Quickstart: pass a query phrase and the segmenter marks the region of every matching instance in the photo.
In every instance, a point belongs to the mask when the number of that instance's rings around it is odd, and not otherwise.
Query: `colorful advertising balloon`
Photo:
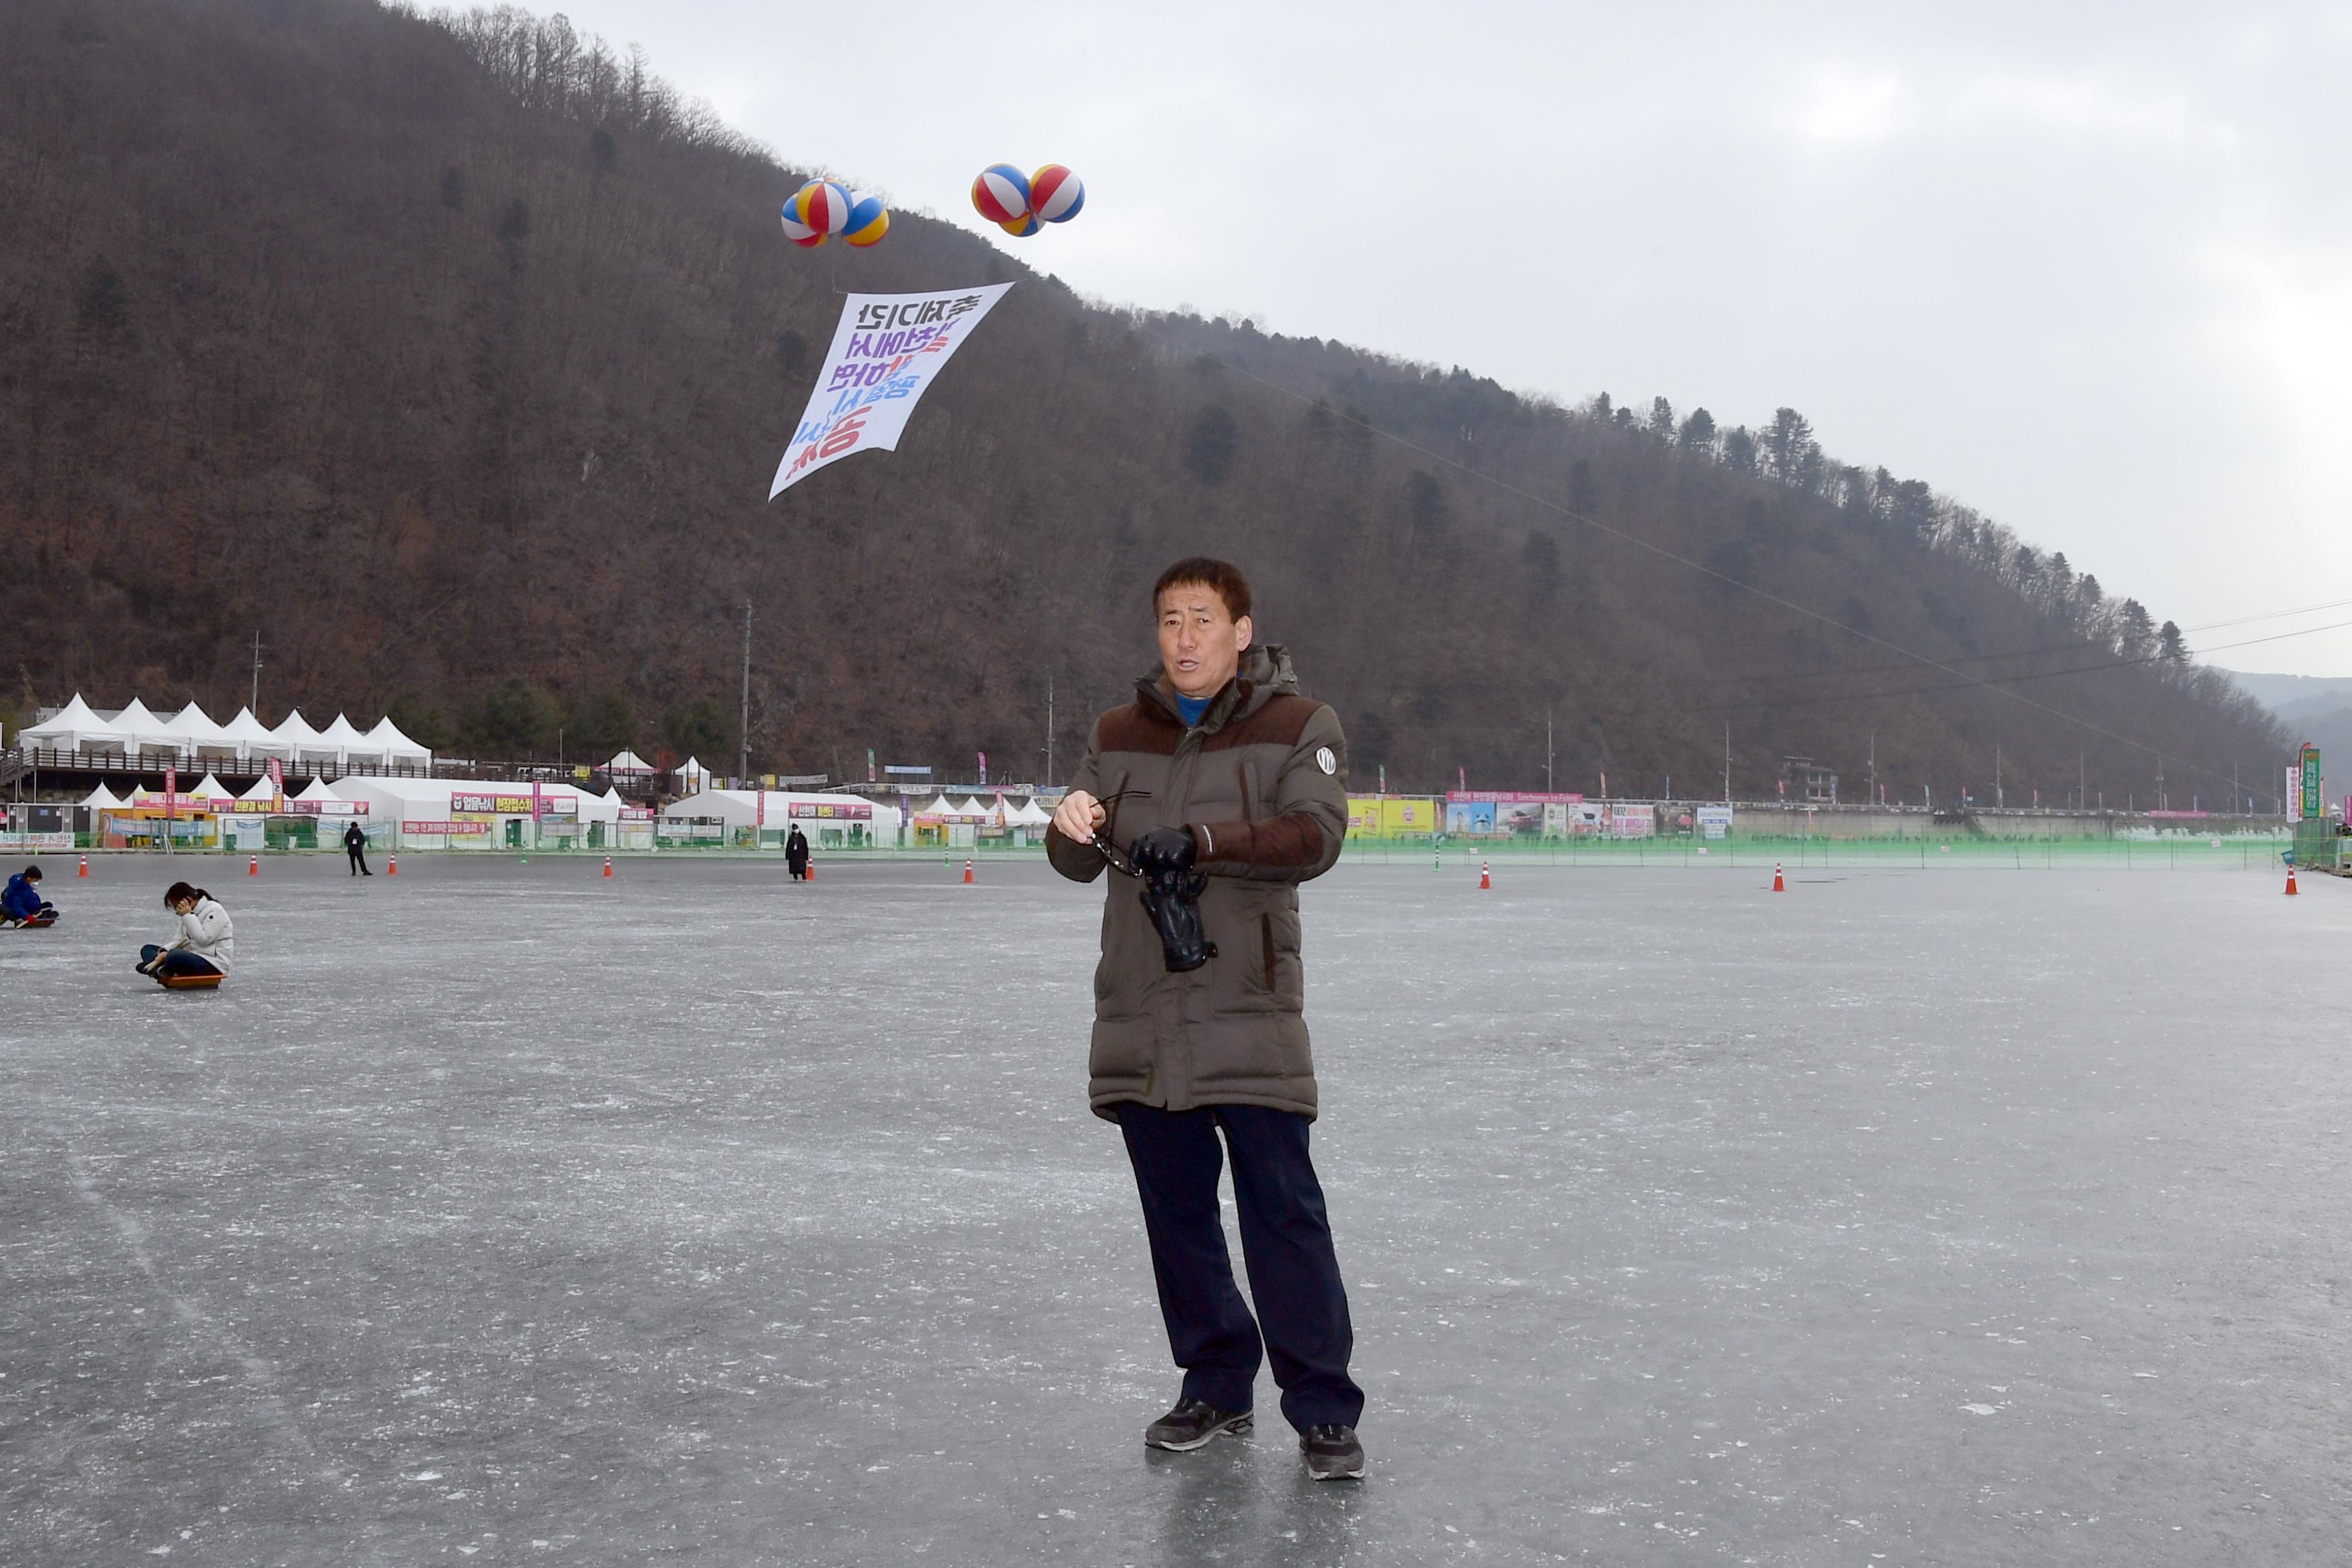
[[[1029,178],[1020,170],[1005,163],[985,168],[973,181],[971,196],[976,210],[989,221],[1004,226],[1017,222],[1029,215]]]
[[[1084,204],[1085,193],[1083,184],[1070,169],[1061,164],[1047,164],[1035,171],[1029,182],[1029,205],[1034,216],[1044,222],[1059,223],[1067,221],[1077,215]]]
[[[871,247],[884,237],[889,226],[889,215],[880,197],[862,194],[856,196],[842,235],[846,243],[855,247]]]

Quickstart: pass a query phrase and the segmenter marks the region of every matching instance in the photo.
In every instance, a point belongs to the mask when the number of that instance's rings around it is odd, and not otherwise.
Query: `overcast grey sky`
[[[2351,7],[1640,7],[1586,5],[816,6],[727,0],[533,2],[616,45],[643,43],[656,70],[794,163],[814,164],[972,229],[1105,300],[1250,314],[1272,331],[1339,338],[1577,402],[1597,391],[1754,425],[1793,405],[1835,458],[1926,479],[2189,628],[2327,599],[2347,517],[2339,455],[2352,416]],[[973,173],[995,161],[1072,165],[1089,191],[1079,219],[1019,242],[981,222],[964,195]],[[2210,654],[2230,668],[2352,676],[2352,628]],[[2347,607],[2191,634],[2196,647],[2352,618]]]

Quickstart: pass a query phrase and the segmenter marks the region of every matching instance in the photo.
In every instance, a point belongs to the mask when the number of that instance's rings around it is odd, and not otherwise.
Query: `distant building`
[[[1810,804],[1835,805],[1837,799],[1837,775],[1833,770],[1815,763],[1810,757],[1783,756],[1783,791],[1788,798]]]

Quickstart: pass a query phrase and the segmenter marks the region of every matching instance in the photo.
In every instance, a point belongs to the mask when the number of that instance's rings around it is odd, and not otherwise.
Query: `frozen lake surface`
[[[1474,868],[1347,865],[1306,892],[1308,998],[1326,1111],[1314,1137],[1354,1311],[1372,1474],[1361,1486],[1308,1484],[1263,1379],[1257,1435],[1185,1457],[1146,1453],[1139,1435],[1176,1392],[1118,1132],[1086,1110],[1085,1044],[1099,891],[1061,884],[1040,864],[845,866],[799,888],[775,864],[475,860],[412,857],[398,878],[352,882],[334,862],[99,859],[88,883],[50,859],[63,924],[0,942],[0,1563],[44,1564],[777,1563],[2206,1563],[2340,1562],[2352,1520],[2347,1068],[2334,995],[2352,927],[2352,887],[2315,877],[2291,900],[2270,872],[1808,871],[1775,898],[1766,871],[1510,868],[1483,894]],[[163,994],[128,966],[166,927],[160,888],[198,868],[237,920],[236,970],[218,994]]]

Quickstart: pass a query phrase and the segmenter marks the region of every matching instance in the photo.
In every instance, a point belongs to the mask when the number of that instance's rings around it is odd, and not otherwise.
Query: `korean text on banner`
[[[900,295],[850,294],[805,410],[773,479],[770,500],[811,472],[859,450],[895,449],[909,416],[940,368],[1013,284]]]

